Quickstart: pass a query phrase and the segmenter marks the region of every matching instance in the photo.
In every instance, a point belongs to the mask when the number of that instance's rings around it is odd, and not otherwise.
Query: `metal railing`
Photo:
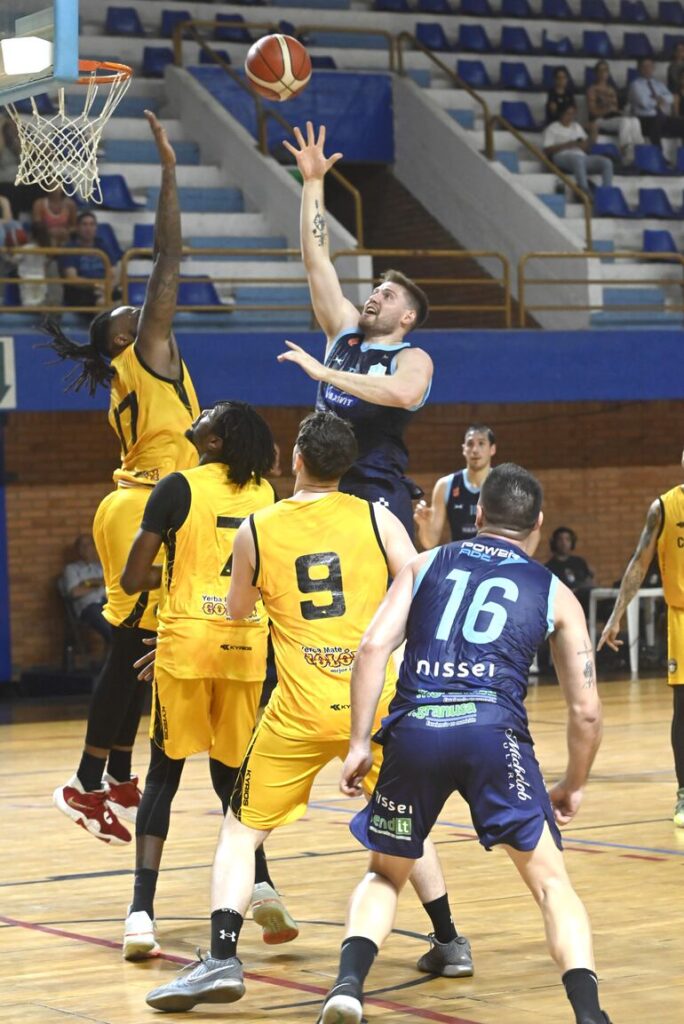
[[[70,312],[97,313],[104,307],[113,305],[113,271],[110,259],[102,249],[90,247],[41,247],[32,245],[28,247],[0,247],[0,256],[11,265],[16,263],[18,272],[13,275],[0,276],[0,294],[10,285],[30,287],[35,286],[65,286],[75,288],[91,288],[101,290],[102,294],[101,301],[88,305],[71,306],[61,303],[43,303],[39,305],[27,305],[7,303],[0,304],[0,310],[9,313],[42,314]],[[103,266],[103,276],[96,278],[77,278],[67,277],[62,274],[39,277],[32,276],[20,277],[22,256],[44,256],[47,264],[49,260],[83,255],[96,256]]]
[[[633,251],[593,252],[534,252],[525,254],[520,258],[518,266],[518,326],[525,326],[527,314],[538,312],[592,312],[609,310],[613,312],[663,312],[663,305],[643,304],[622,304],[564,303],[530,303],[527,297],[528,289],[535,286],[547,289],[575,285],[591,287],[613,286],[618,287],[676,287],[682,298],[679,303],[668,304],[666,311],[684,313],[684,256],[677,253],[650,253]],[[616,277],[599,277],[539,278],[529,277],[527,273],[528,264],[535,260],[599,260],[609,262],[624,260],[635,262],[659,262],[675,264],[678,268],[678,276],[644,280],[643,273],[639,274],[636,268],[634,278]]]

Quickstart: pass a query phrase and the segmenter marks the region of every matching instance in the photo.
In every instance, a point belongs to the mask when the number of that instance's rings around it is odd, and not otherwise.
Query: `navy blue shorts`
[[[385,480],[367,479],[354,475],[353,471],[343,477],[339,486],[340,491],[351,494],[371,502],[379,502],[385,505],[403,524],[412,540],[414,536],[413,505],[410,493],[407,485],[401,477],[389,477]]]
[[[503,726],[459,724],[444,728],[431,728],[403,717],[392,727],[385,742],[383,762],[375,791],[368,805],[351,820],[350,828],[354,836],[366,847],[377,852],[416,859],[422,857],[424,844],[450,794],[458,791],[469,805],[472,821],[481,843],[487,849],[503,842],[522,852],[536,849],[546,821],[560,850],[561,839],[540,769],[530,740],[514,729]]]

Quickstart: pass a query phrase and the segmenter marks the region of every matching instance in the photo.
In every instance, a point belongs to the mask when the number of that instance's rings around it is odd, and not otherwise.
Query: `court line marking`
[[[0,915],[0,921],[6,925],[22,928],[61,938],[66,938],[83,943],[121,951],[122,944],[114,941],[61,929]],[[399,1013],[410,1014],[413,1018],[436,1022],[436,1024],[479,1024],[471,1019],[451,1016],[435,1011],[417,1008],[413,1006],[369,996],[364,1002]],[[291,990],[325,996],[330,989],[280,978],[244,972],[245,979]],[[156,959],[183,965],[194,962],[185,957],[162,952]]]

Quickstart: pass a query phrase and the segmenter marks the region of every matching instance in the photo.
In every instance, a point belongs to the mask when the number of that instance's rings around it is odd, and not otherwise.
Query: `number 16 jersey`
[[[350,738],[350,682],[352,666],[361,639],[387,590],[388,568],[372,505],[365,500],[336,491],[312,500],[287,499],[255,513],[250,518],[257,554],[254,582],[260,589],[270,619],[278,682],[265,714],[277,732],[294,737],[315,737],[324,741]],[[390,699],[396,680],[393,668],[388,668],[384,698]]]

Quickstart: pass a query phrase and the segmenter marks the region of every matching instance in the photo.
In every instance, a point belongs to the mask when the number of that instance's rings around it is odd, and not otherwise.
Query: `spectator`
[[[67,243],[77,224],[77,208],[74,201],[66,197],[61,187],[38,199],[33,203],[32,214],[32,222],[42,224],[46,227],[49,234],[51,246],[60,247]]]
[[[544,152],[562,171],[573,174],[580,189],[585,193],[589,192],[590,186],[587,174],[600,174],[603,186],[611,186],[613,178],[613,164],[607,157],[596,155],[590,156],[587,152],[589,145],[587,133],[576,120],[576,107],[572,105],[565,109],[558,120],[548,125],[544,132],[542,144]]]
[[[63,573],[63,582],[66,598],[72,602],[75,614],[81,622],[85,623],[108,642],[111,638],[111,626],[101,613],[106,599],[102,566],[98,560],[94,543],[90,534],[82,534],[76,539],[74,547],[76,558],[65,566]]]
[[[71,255],[64,255],[59,258],[60,275],[67,280],[64,289],[63,303],[68,307],[89,307],[102,305],[104,298],[104,289],[103,280],[108,272],[103,258],[93,253],[75,253]],[[78,213],[75,238],[64,248],[89,248],[105,250],[105,245],[97,233],[97,220],[95,214],[88,210]],[[91,283],[97,279],[97,284]]]
[[[567,70],[560,66],[555,72],[553,78],[553,84],[547,95],[545,107],[545,116],[547,125],[559,119],[563,112],[570,106],[575,106],[574,88],[570,80]]]
[[[684,41],[681,41],[676,44],[674,51],[672,60],[668,66],[667,73],[667,83],[668,87],[673,94],[676,94],[679,88],[680,78],[681,74],[684,70]]]
[[[673,90],[673,112],[675,116],[680,117],[684,116],[684,67],[683,67],[675,87]]]
[[[594,575],[585,560],[574,553],[578,537],[570,527],[560,526],[553,533],[550,540],[550,548],[553,556],[545,564],[548,569],[572,590],[586,612],[588,611],[588,596],[593,584]]]
[[[588,89],[586,94],[589,119],[589,136],[594,142],[599,131],[608,134],[617,134],[623,162],[626,166],[634,162],[634,146],[644,142],[640,121],[637,117],[625,114],[620,111],[617,91],[612,83],[608,63],[602,60],[596,64],[594,72],[594,82]]]
[[[43,224],[35,223],[31,227],[31,239],[19,247],[13,255],[18,274],[18,283],[22,306],[29,307],[47,305],[59,305],[60,295],[57,286],[47,279],[59,276],[55,259],[35,250],[50,247],[49,233]]]
[[[649,58],[641,58],[637,65],[639,74],[631,83],[628,96],[633,114],[639,118],[643,132],[652,144],[659,145],[663,137],[684,139],[684,118],[672,115],[673,96],[667,86],[654,78],[654,62]]]

